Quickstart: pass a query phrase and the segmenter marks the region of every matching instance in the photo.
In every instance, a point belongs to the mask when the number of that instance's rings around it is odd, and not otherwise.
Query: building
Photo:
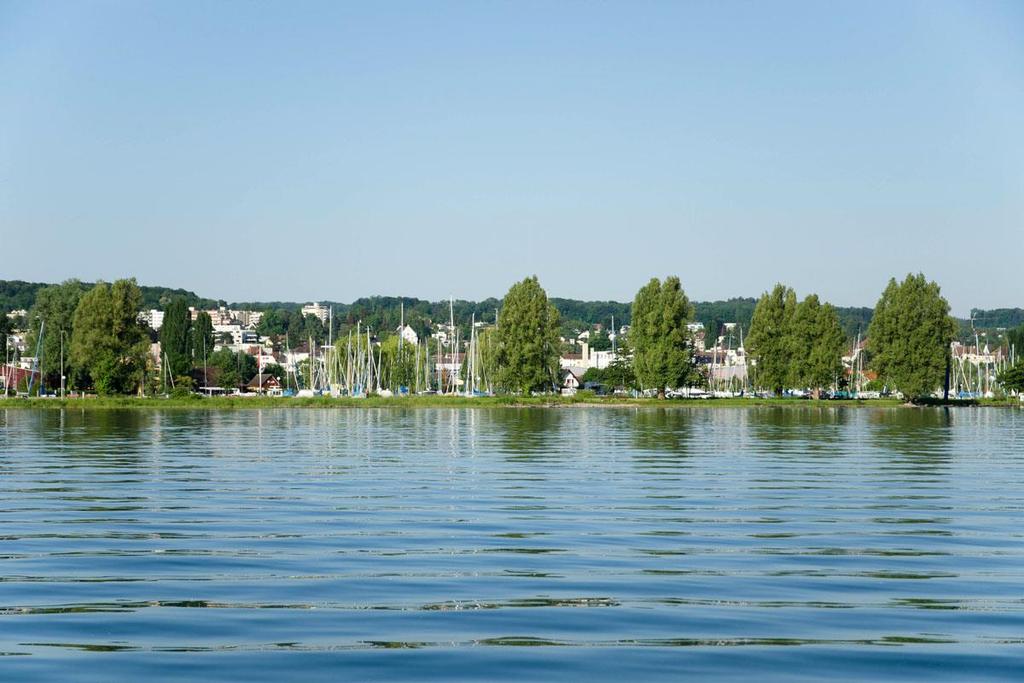
[[[301,309],[302,316],[313,315],[317,317],[321,322],[325,324],[327,323],[330,312],[329,308],[322,306],[317,302],[305,305]]]
[[[155,309],[141,311],[138,315],[138,320],[154,330],[159,331],[164,320],[164,311]]]
[[[575,395],[583,386],[583,377],[586,372],[586,368],[576,367],[570,367],[562,370],[561,394],[567,396]]]
[[[580,344],[581,348],[581,353],[575,353],[563,354],[560,358],[560,368],[565,369],[572,367],[579,367],[585,370],[591,368],[604,369],[613,363],[616,357],[616,353],[610,350],[602,351],[592,351],[585,340]]]
[[[280,380],[274,375],[257,373],[246,385],[248,390],[256,393],[270,395],[282,395],[282,386]]]
[[[396,333],[400,335],[405,342],[414,346],[418,344],[418,334],[408,325],[403,326],[405,327],[400,326],[396,329]]]

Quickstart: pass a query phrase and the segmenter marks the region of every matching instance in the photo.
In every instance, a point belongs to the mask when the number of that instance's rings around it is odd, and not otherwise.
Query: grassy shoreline
[[[0,398],[0,408],[49,410],[56,409],[98,410],[119,409],[151,410],[160,409],[236,410],[255,409],[304,409],[313,408],[336,409],[400,408],[515,408],[636,407],[674,409],[768,407],[803,408],[856,407],[879,408],[911,407],[896,399],[862,400],[812,400],[789,398],[742,398],[670,400],[590,397],[564,397],[560,396],[526,397],[505,396],[489,397],[434,396],[347,398],[316,397],[310,398],[252,397],[203,397],[181,398],[98,397],[60,399],[46,398]],[[973,402],[951,402],[947,405],[985,407],[1021,407],[1020,402],[985,400]]]

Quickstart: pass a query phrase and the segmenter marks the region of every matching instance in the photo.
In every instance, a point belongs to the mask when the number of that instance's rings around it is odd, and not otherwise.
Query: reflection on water
[[[5,679],[96,680],[177,676],[186,679],[611,679],[732,679],[752,672],[766,679],[887,679],[1017,680],[1024,663],[1024,422],[1019,411],[956,409],[849,409],[810,405],[797,409],[625,409],[126,411],[0,411],[0,669]]]

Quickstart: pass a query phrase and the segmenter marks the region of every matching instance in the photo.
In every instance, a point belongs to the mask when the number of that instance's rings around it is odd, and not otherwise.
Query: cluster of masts
[[[313,339],[309,340],[310,354],[308,364],[302,371],[290,370],[286,379],[288,391],[294,386],[299,396],[327,395],[356,397],[416,394],[460,394],[468,396],[489,395],[493,393],[493,379],[486,374],[474,313],[468,345],[460,337],[454,322],[453,303],[450,303],[450,334],[411,342],[400,333],[405,327],[403,304],[396,355],[386,354],[382,344],[375,342],[371,329],[359,320],[343,345],[336,344],[329,335],[328,343],[318,348]],[[466,349],[464,355],[460,350],[464,345]]]

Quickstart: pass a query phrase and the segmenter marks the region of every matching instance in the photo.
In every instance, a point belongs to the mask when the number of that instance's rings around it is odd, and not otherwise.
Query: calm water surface
[[[710,680],[755,676],[763,680],[1023,680],[1024,672],[1024,414],[1017,410],[808,409],[313,410],[121,412],[0,411],[0,679],[107,681],[113,678],[207,680],[465,679]]]

